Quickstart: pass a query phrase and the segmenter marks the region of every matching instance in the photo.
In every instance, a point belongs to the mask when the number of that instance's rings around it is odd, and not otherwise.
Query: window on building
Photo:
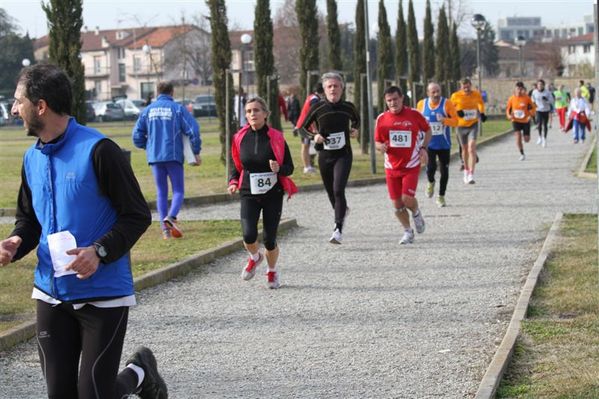
[[[95,95],[96,99],[102,98],[102,83],[101,81],[97,81],[94,83],[94,87]]]
[[[583,52],[585,53],[589,53],[591,50],[591,45],[589,44],[585,44],[587,45],[583,45]]]
[[[154,98],[154,82],[142,82],[141,85],[141,98],[146,100],[150,97]]]
[[[575,46],[571,45],[569,45],[568,48],[568,54],[574,54],[575,52]]]
[[[125,63],[120,63],[118,64],[119,82],[125,82],[126,80],[126,67]]]
[[[102,58],[99,56],[94,56],[94,74],[100,74],[102,71]]]
[[[134,56],[133,59],[133,68],[134,72],[140,72],[141,70],[141,57],[137,56]]]
[[[125,58],[125,48],[119,47],[117,50],[118,59],[120,60]]]

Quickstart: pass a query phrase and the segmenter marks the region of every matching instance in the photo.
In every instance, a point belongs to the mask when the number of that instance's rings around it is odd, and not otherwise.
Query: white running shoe
[[[542,138],[539,136],[536,142],[537,145],[540,145],[542,142]]]
[[[316,171],[314,167],[310,166],[306,167],[304,167],[303,172],[305,174],[312,174],[316,173]]]
[[[547,142],[546,138],[543,137],[542,140],[541,144],[543,148],[546,148],[547,144]]]
[[[435,183],[433,182],[428,182],[426,188],[425,193],[428,198],[432,198],[432,197],[434,193],[434,187]]]
[[[246,266],[243,268],[241,276],[243,280],[247,281],[252,279],[254,276],[258,267],[260,264],[264,259],[264,255],[262,255],[263,254],[259,252],[259,256],[258,260],[255,261],[250,257]]]
[[[280,286],[279,275],[278,271],[272,271],[268,270],[266,274],[267,278],[267,282],[268,288],[273,289],[278,289]]]
[[[424,232],[425,230],[425,222],[422,216],[422,214],[420,210],[419,209],[417,214],[413,214],[413,218],[416,230],[416,232],[420,234]]]
[[[467,171],[465,169],[464,172],[464,176],[463,178],[464,184],[468,184],[468,177],[469,175]]]
[[[342,234],[337,227],[333,232],[331,237],[329,240],[330,243],[335,244],[341,244],[342,242]]]
[[[526,158],[525,154],[521,154],[521,156],[519,158],[520,161],[524,161]]]
[[[403,235],[399,242],[400,245],[413,243],[414,239],[414,233],[412,229],[408,229],[410,230],[405,230]]]
[[[467,179],[467,183],[470,184],[475,184],[475,180],[474,179],[473,174],[469,173],[471,174],[468,174]]]

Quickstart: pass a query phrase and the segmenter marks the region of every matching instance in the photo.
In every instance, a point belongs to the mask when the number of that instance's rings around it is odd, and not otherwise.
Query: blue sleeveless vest
[[[32,194],[32,206],[42,230],[37,251],[38,262],[34,275],[34,286],[52,297],[62,301],[73,301],[77,302],[115,298],[134,294],[133,282],[128,253],[111,264],[100,263],[96,272],[89,279],[81,280],[73,274],[55,278],[46,236],[63,231],[70,231],[75,238],[78,247],[88,247],[110,230],[116,221],[117,215],[108,198],[101,193],[94,169],[92,155],[96,144],[105,137],[96,130],[79,125],[72,117],[63,136],[58,142],[44,145],[39,141],[28,149],[24,157],[24,167],[26,178]]]
[[[437,129],[436,130],[434,124],[438,123],[437,114],[447,116],[445,112],[445,106],[446,98],[442,97],[439,105],[435,110],[431,110],[429,103],[429,97],[424,100],[423,115],[431,125],[431,127],[433,134],[428,146],[428,148],[435,150],[445,150],[451,148],[451,134],[449,126],[444,125]]]

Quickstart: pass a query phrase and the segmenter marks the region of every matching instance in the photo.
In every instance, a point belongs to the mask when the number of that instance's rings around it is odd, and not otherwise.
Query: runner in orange
[[[530,120],[536,111],[536,107],[534,103],[527,94],[526,89],[522,81],[518,81],[515,85],[514,94],[508,99],[506,109],[506,116],[512,123],[517,147],[521,155],[519,159],[522,161],[526,159],[523,147],[522,137],[524,138],[524,142],[528,143],[530,140]]]
[[[479,122],[486,122],[486,117],[483,99],[479,91],[472,89],[471,79],[465,78],[461,80],[461,90],[454,92],[451,96],[450,100],[454,105],[458,115],[458,119],[457,136],[462,149],[462,158],[464,162],[464,183],[469,184],[474,184],[474,173],[477,155],[476,152],[476,141],[478,136]]]

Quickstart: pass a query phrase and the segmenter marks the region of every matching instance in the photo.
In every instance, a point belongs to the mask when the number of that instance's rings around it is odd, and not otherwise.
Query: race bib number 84
[[[277,174],[273,172],[266,172],[262,173],[250,173],[250,184],[251,194],[256,195],[263,194],[269,191],[277,182]]]
[[[390,147],[395,148],[410,148],[412,144],[412,131],[407,131],[391,130],[389,133],[389,139]]]

